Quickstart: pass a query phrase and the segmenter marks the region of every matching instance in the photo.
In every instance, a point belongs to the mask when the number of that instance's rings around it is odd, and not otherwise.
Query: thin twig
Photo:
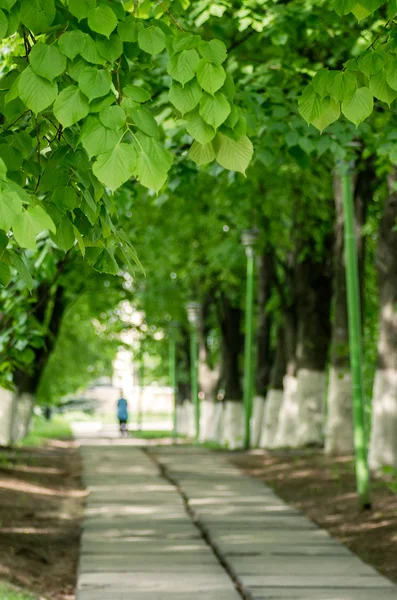
[[[118,98],[117,103],[120,104],[121,100],[121,91],[120,76],[120,72],[122,57],[121,55],[118,62],[118,66],[116,72],[117,84],[118,94]]]
[[[178,28],[184,33],[184,30],[180,24],[177,20],[171,13],[163,3],[161,0],[156,0],[157,4],[161,6],[163,10],[167,13]]]
[[[366,48],[366,52],[367,51],[374,47],[375,44],[387,28],[392,21],[392,19],[389,19],[386,23],[382,30],[381,30],[370,45]]]
[[[23,113],[10,124],[5,128],[1,128],[2,131],[6,131],[8,130],[22,118],[29,112],[27,111],[26,111]]]
[[[40,154],[41,150],[41,146],[39,134],[37,117],[35,117],[36,132],[37,148],[37,161],[40,166],[40,160],[41,156]]]

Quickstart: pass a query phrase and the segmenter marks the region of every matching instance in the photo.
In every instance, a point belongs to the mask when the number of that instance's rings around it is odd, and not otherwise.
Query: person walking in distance
[[[119,421],[120,433],[124,438],[127,434],[128,412],[128,407],[127,400],[123,397],[121,392],[117,405],[117,416]]]

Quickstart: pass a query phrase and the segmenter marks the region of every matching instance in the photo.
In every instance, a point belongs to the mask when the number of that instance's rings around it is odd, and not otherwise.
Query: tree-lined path
[[[374,600],[391,600],[397,597],[396,587],[297,511],[283,502],[268,488],[258,481],[245,476],[228,462],[227,455],[196,448],[162,446],[139,448],[125,440],[102,440],[80,431],[85,483],[89,491],[83,529],[77,600],[171,600],[205,599],[212,600],[235,600],[242,598],[260,600]]]

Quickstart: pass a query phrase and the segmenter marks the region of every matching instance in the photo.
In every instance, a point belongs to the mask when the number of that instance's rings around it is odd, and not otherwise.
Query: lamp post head
[[[191,325],[197,327],[197,326],[199,322],[201,306],[198,302],[191,302],[187,304],[186,303],[186,308],[188,315],[188,320]]]
[[[252,255],[259,235],[259,233],[257,229],[252,229],[250,230],[246,230],[242,232],[241,241],[243,246],[245,247],[247,256]]]

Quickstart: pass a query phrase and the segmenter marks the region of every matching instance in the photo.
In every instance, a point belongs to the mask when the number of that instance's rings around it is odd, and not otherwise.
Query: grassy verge
[[[72,437],[72,433],[70,425],[68,421],[65,417],[57,415],[53,417],[50,421],[45,420],[44,418],[35,416],[33,419],[33,425],[30,433],[18,444],[21,446],[37,447],[45,445],[48,440],[53,439],[69,439]],[[2,600],[1,595],[0,598]]]
[[[8,587],[7,585],[0,582],[0,600],[37,600],[37,598],[27,593]]]

